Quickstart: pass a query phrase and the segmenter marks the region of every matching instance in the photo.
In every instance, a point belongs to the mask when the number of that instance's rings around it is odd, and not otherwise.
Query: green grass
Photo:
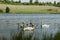
[[[16,14],[17,13],[21,14],[22,13],[28,13],[28,14],[32,13],[30,14],[35,13],[60,13],[60,8],[59,7],[49,6],[45,6],[33,5],[12,5],[4,4],[0,4],[0,9],[4,10],[3,11],[4,14],[5,12],[6,7],[7,5],[10,9],[10,13]]]

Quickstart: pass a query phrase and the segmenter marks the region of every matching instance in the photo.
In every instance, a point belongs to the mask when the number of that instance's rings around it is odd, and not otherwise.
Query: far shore
[[[4,4],[0,4],[0,10],[3,10],[3,13],[5,13],[5,10],[7,6],[10,8],[10,13],[15,14],[22,14],[20,13],[27,14],[38,14],[36,13],[40,14],[44,14],[55,13],[60,13],[60,7],[50,6],[45,6],[33,5],[16,5]]]

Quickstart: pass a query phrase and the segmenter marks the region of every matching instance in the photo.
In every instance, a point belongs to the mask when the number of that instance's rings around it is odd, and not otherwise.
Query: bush
[[[31,5],[28,3],[21,3],[24,5]]]
[[[10,8],[8,7],[6,7],[6,13],[9,13],[10,12]]]
[[[47,11],[52,11],[52,9],[47,9]]]
[[[60,2],[58,2],[56,6],[59,7],[60,7]]]
[[[31,40],[32,36],[33,35],[28,36],[30,37],[24,36],[25,35],[19,32],[13,35],[11,35],[11,40]]]
[[[0,9],[0,13],[3,13],[3,11],[4,10]]]

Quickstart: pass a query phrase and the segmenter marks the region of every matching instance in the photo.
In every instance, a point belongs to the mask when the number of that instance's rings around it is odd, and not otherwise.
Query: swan
[[[30,31],[34,30],[34,27],[28,27],[24,28],[24,31]]]
[[[50,25],[45,24],[41,26],[43,27],[41,28],[49,28]]]

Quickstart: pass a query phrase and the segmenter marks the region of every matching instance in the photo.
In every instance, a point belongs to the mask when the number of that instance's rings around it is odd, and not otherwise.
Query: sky
[[[39,2],[55,2],[53,1],[59,2],[60,0],[39,0]],[[29,0],[20,0],[23,2],[29,2]],[[13,0],[16,1],[20,1],[18,0]],[[34,2],[35,0],[32,1]]]

